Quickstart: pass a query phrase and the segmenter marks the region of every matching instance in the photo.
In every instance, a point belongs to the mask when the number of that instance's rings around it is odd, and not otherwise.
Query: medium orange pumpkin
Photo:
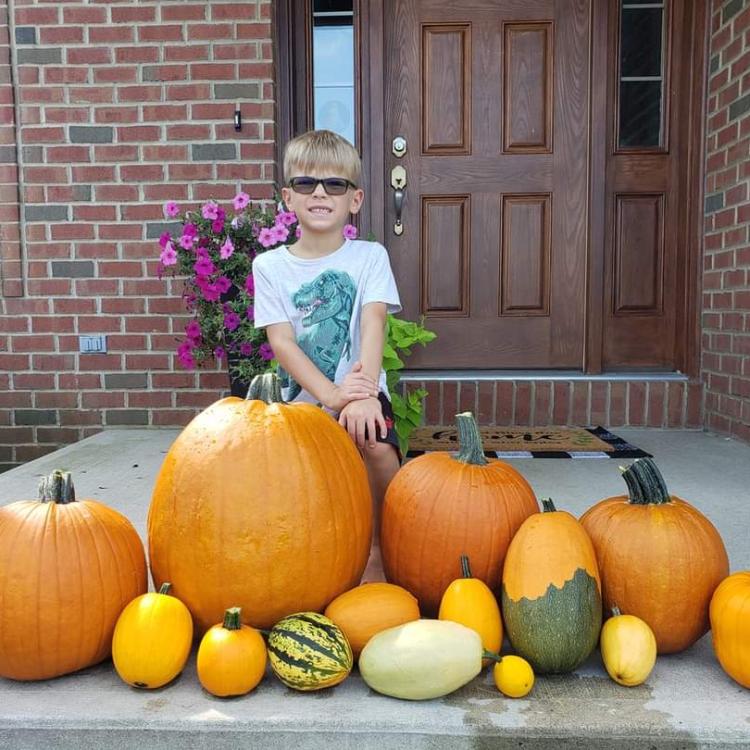
[[[301,611],[322,611],[334,597],[358,584],[369,556],[372,518],[371,498],[364,462],[345,430],[330,416],[312,404],[283,404],[279,381],[272,373],[255,378],[246,400],[230,396],[213,404],[193,419],[169,450],[156,481],[148,518],[149,552],[155,586],[170,580],[174,593],[190,610],[200,633],[222,620],[226,608],[240,606],[243,620],[257,628],[268,628],[286,615]]]
[[[507,463],[485,457],[478,428],[472,414],[465,412],[456,416],[459,438],[459,453],[455,456],[445,452],[426,453],[405,464],[391,481],[383,505],[381,536],[381,550],[386,580],[404,587],[417,597],[423,614],[432,617],[437,615],[443,593],[456,576],[456,561],[464,554],[471,559],[473,575],[498,593],[504,558],[511,539],[524,520],[539,509],[534,492],[522,475]]]
[[[728,675],[745,688],[750,688],[750,571],[735,572],[723,580],[713,594],[710,605],[710,620],[714,652],[721,666]]]
[[[588,510],[580,519],[594,545],[601,575],[603,604],[607,612],[614,607],[644,620],[654,630],[659,654],[679,652],[689,647],[709,630],[709,601],[719,582],[728,575],[728,557],[721,537],[710,521],[691,504],[669,493],[659,470],[651,459],[637,459],[630,467],[622,470],[630,495],[612,497],[601,501]]]
[[[118,512],[97,501],[88,499],[77,500],[70,473],[57,470],[39,484],[39,501],[18,501],[0,509],[0,676],[18,680],[42,680],[69,673],[98,663],[110,656],[113,632],[119,615],[130,601],[147,591],[146,563],[142,542],[130,521]]]
[[[414,596],[400,586],[383,582],[372,582],[363,584],[340,595],[329,604],[324,614],[340,628],[349,642],[356,660],[368,641],[376,634],[386,629],[419,619],[420,615],[418,603]]]

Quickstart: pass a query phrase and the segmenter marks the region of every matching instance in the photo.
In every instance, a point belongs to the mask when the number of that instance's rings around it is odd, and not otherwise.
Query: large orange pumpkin
[[[194,418],[172,445],[157,477],[148,518],[149,552],[155,586],[170,580],[174,594],[189,607],[200,633],[222,620],[226,608],[241,606],[243,621],[257,628],[268,628],[288,614],[303,611],[321,611],[334,597],[358,584],[370,553],[372,517],[371,498],[364,462],[345,430],[331,417],[313,404],[283,404],[277,376],[270,374],[256,377],[246,400],[230,396],[215,403]]]
[[[728,573],[728,557],[721,537],[711,522],[691,504],[669,493],[659,470],[651,459],[638,459],[622,473],[630,494],[601,500],[580,518],[594,545],[601,575],[603,604],[606,612],[616,606],[622,611],[643,619],[655,633],[659,654],[672,653],[687,649],[709,629],[709,604],[715,588]]]
[[[710,603],[710,620],[714,652],[721,666],[730,677],[746,688],[750,688],[750,571],[741,571],[734,573],[723,580],[716,589]]]
[[[423,614],[432,617],[437,615],[443,594],[448,586],[461,572],[459,561],[462,554],[470,557],[473,574],[498,594],[506,551],[513,536],[524,520],[539,509],[534,492],[522,475],[510,465],[498,460],[485,458],[480,436],[473,414],[466,412],[457,416],[460,450],[456,456],[443,452],[427,453],[406,463],[391,481],[384,501],[381,532],[381,549],[386,579],[405,588],[417,597]]]
[[[41,680],[63,675],[98,663],[110,656],[113,632],[119,615],[130,601],[147,591],[147,574],[143,545],[133,525],[121,514],[97,501],[88,499],[76,500],[70,473],[57,471],[40,483],[40,500],[15,502],[0,509],[0,676],[18,680]]]

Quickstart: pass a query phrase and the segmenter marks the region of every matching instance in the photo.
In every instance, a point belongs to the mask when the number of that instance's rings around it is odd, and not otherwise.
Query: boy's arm
[[[361,353],[362,371],[378,383],[382,366],[382,362],[386,331],[386,304],[381,302],[372,302],[364,305],[362,312],[360,337],[361,341]]]
[[[353,400],[368,398],[371,394],[364,383],[357,382],[343,389],[331,382],[315,365],[297,344],[292,325],[288,323],[276,323],[266,326],[267,337],[276,358],[284,369],[293,376],[297,383],[323,405],[335,412],[340,412],[346,404]]]

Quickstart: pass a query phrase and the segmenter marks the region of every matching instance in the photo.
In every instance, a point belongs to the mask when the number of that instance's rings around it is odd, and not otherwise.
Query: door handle
[[[403,232],[403,225],[401,217],[404,200],[404,190],[406,186],[407,177],[405,168],[401,165],[396,165],[391,172],[391,185],[394,190],[395,221],[393,230],[396,235],[401,235]]]

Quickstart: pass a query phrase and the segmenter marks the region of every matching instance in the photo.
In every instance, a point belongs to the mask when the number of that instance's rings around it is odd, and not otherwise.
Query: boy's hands
[[[359,360],[353,366],[340,385],[334,385],[331,392],[331,396],[325,405],[332,410],[339,413],[352,401],[361,400],[378,396],[379,390],[378,384],[370,377],[362,371],[362,365]]]
[[[338,420],[340,424],[346,428],[352,439],[360,450],[364,449],[366,444],[371,447],[375,446],[378,433],[384,438],[387,434],[387,427],[382,412],[382,406],[379,399],[372,397],[361,400],[353,400],[342,409]],[[365,429],[368,434],[365,438]]]

